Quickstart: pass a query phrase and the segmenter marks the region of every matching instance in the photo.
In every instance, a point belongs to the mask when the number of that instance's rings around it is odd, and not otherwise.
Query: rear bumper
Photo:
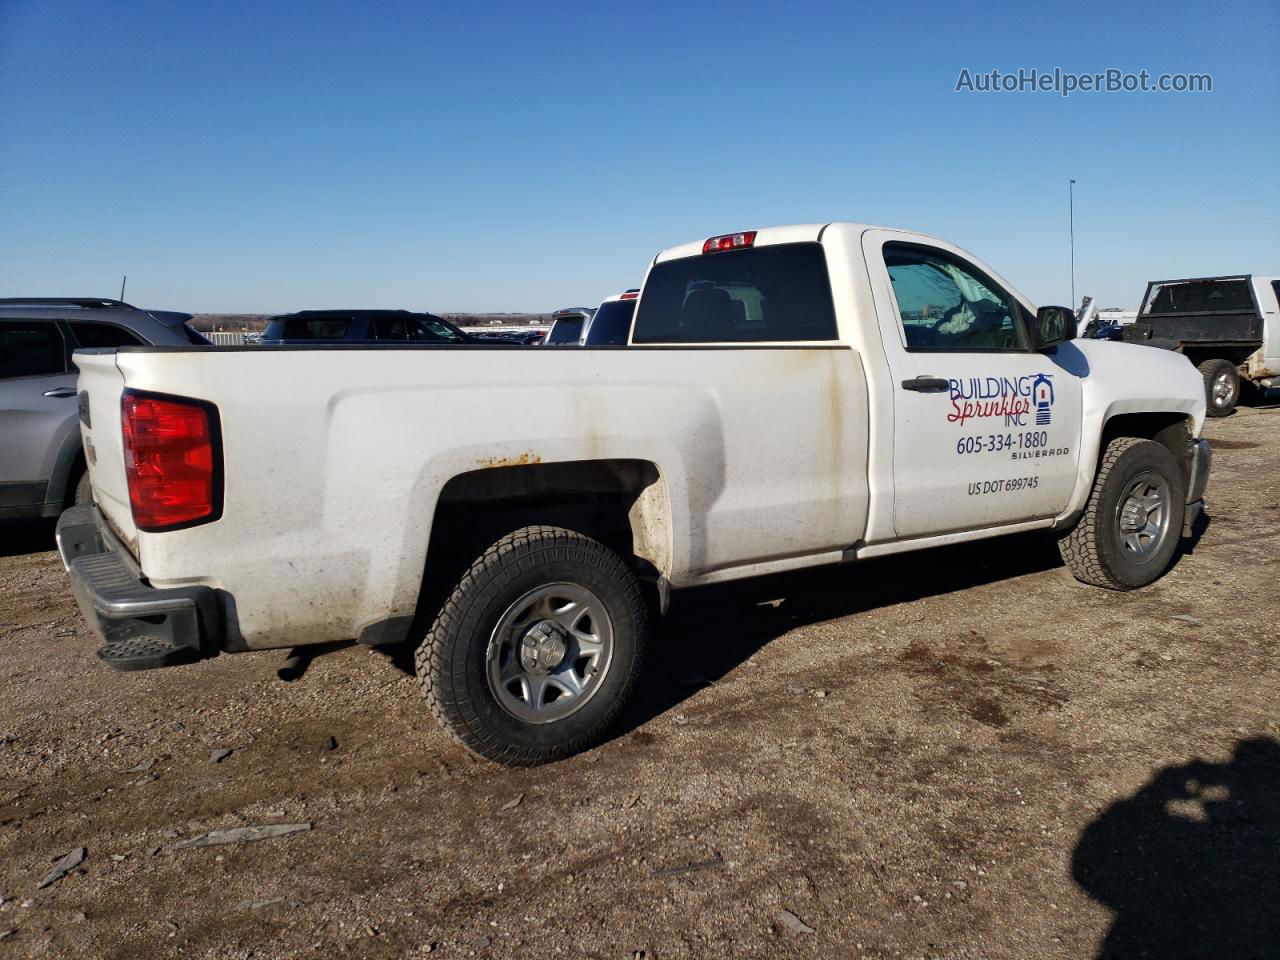
[[[96,506],[75,506],[62,513],[57,525],[56,535],[59,552],[70,579],[73,594],[88,624],[105,643],[97,655],[113,669],[136,670],[189,663],[216,654],[222,645],[224,626],[221,601],[215,589],[202,585],[160,590],[147,585],[138,568],[107,527]]]

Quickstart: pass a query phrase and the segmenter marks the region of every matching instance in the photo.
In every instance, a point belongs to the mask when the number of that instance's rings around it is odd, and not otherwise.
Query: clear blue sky
[[[398,306],[439,310],[542,310],[592,301],[637,283],[657,249],[711,234],[772,224],[846,219],[905,226],[941,235],[985,258],[1038,303],[1068,300],[1067,179],[1075,176],[1077,290],[1114,305],[1136,304],[1147,279],[1229,272],[1280,273],[1280,2],[994,4],[805,4],[688,2],[663,4],[25,2],[0,0],[0,295],[115,295],[126,271],[131,302],[190,311],[278,311],[321,306]],[[1023,68],[1212,73],[1212,94],[956,94],[958,73]]]

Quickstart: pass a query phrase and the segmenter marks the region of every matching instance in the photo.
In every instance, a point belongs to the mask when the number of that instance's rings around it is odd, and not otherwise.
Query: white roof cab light
[[[705,241],[702,253],[707,253],[723,251],[753,246],[757,231],[752,230],[709,238]]]

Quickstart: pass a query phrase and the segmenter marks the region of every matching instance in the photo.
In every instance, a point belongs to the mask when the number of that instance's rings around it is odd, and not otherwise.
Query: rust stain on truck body
[[[542,457],[530,451],[516,455],[487,457],[481,458],[476,462],[482,467],[493,468],[530,465],[542,463]]]

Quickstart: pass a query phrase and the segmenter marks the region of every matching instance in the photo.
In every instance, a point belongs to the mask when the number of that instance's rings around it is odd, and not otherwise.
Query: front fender
[[[1177,415],[1190,421],[1192,436],[1198,438],[1202,430],[1206,411],[1203,378],[1187,358],[1181,354],[1133,344],[1104,341],[1084,340],[1076,342],[1088,364],[1088,371],[1082,380],[1082,425],[1077,477],[1072,498],[1067,508],[1055,521],[1054,528],[1068,527],[1080,516],[1087,502],[1096,473],[1107,424],[1117,417],[1136,414]]]

